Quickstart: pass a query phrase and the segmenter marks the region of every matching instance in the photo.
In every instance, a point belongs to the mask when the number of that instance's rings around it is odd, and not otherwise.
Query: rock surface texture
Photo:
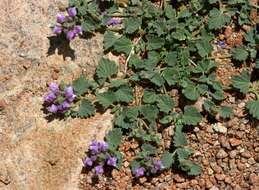
[[[83,73],[88,75],[92,74],[99,59],[102,54],[102,36],[97,34],[90,39],[77,39],[72,42],[69,47],[67,43],[52,37],[51,24],[55,24],[55,19],[57,12],[64,10],[67,5],[68,0],[43,0],[39,1],[31,0],[0,0],[0,7],[0,119],[0,189],[17,189],[26,190],[36,189],[38,190],[67,189],[71,190],[78,189],[78,182],[82,167],[82,163],[81,159],[87,146],[93,138],[101,140],[111,125],[112,116],[108,113],[102,115],[98,115],[91,119],[87,120],[76,119],[60,120],[55,119],[50,122],[46,117],[42,110],[42,97],[47,90],[47,84],[52,81],[58,82],[62,80],[69,82]]]

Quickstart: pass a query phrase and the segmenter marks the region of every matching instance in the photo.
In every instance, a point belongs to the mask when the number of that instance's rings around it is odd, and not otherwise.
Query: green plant
[[[109,146],[115,151],[123,134],[128,138],[134,138],[138,143],[142,144],[141,149],[132,163],[132,169],[136,176],[140,176],[148,170],[149,176],[154,160],[160,157],[164,170],[173,166],[184,171],[189,175],[199,175],[202,170],[200,166],[190,160],[193,152],[187,147],[188,143],[183,132],[184,127],[198,125],[205,114],[213,115],[220,114],[222,118],[228,118],[233,115],[232,108],[219,105],[225,99],[223,86],[216,77],[217,64],[211,54],[213,50],[212,41],[221,29],[233,22],[237,25],[249,24],[250,20],[246,15],[251,10],[247,0],[214,0],[204,1],[200,0],[180,1],[176,4],[163,0],[160,6],[147,0],[129,0],[126,8],[122,8],[113,1],[70,0],[70,7],[76,7],[78,11],[76,21],[81,24],[83,31],[87,33],[97,31],[104,32],[104,52],[111,52],[116,55],[122,54],[126,56],[124,67],[121,71],[116,63],[106,58],[102,58],[96,69],[95,81],[89,80],[82,76],[72,83],[78,99],[82,100],[76,111],[72,112],[72,116],[88,117],[94,114],[97,109],[105,110],[111,109],[115,116],[113,129],[106,138]],[[254,29],[246,34],[245,38],[247,43],[243,46],[232,49],[234,60],[245,61],[248,57],[255,59],[255,52]],[[250,92],[257,93],[255,87],[251,88],[250,79],[246,71],[240,77],[233,77],[233,86],[240,89],[242,93]],[[165,153],[160,153],[161,132],[170,125],[175,127],[175,133],[172,137],[171,147],[161,150]],[[259,118],[258,100],[247,103],[247,108],[254,117]],[[176,108],[176,103],[171,93],[173,89],[177,90],[181,100],[185,103]],[[199,99],[204,99],[201,113],[193,106]],[[146,164],[147,157],[151,158]]]

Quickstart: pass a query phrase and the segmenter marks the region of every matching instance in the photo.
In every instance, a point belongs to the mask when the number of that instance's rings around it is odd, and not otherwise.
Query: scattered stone
[[[230,159],[231,158],[235,158],[237,154],[237,151],[235,150],[233,150],[229,152]]]
[[[229,141],[232,147],[233,146],[234,147],[240,145],[242,142],[243,141],[235,138],[231,138],[230,140],[229,138]]]
[[[7,105],[6,101],[4,99],[0,99],[0,111],[5,109]]]
[[[225,179],[225,175],[223,174],[215,174],[215,178],[219,181],[223,181]]]
[[[219,133],[223,133],[223,134],[227,133],[227,128],[225,126],[224,127],[222,123],[215,123],[217,124],[213,124],[212,127],[214,130],[215,131]]]
[[[213,186],[209,189],[212,190],[219,190],[219,188],[215,186]]]
[[[249,182],[253,185],[259,185],[259,176],[254,173],[251,173],[249,177]]]
[[[127,161],[125,161],[123,165],[126,169],[129,165],[129,162]]]
[[[209,175],[213,175],[214,173],[214,171],[210,168],[208,168],[208,173]]]
[[[220,149],[216,155],[217,158],[220,159],[225,158],[229,155],[222,149]]]
[[[230,184],[232,183],[231,177],[227,176],[225,176],[225,180],[224,178],[225,183]]]
[[[252,157],[251,153],[247,151],[244,152],[243,153],[242,151],[241,156],[245,158],[249,158]]]
[[[238,104],[238,108],[244,108],[245,106],[245,102],[242,102]]]
[[[173,179],[177,182],[180,183],[185,181],[185,179],[177,174],[176,174]]]
[[[139,180],[141,184],[145,183],[147,180],[147,178],[145,177],[141,177]]]

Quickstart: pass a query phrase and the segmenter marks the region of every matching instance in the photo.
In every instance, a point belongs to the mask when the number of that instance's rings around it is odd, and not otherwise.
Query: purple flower
[[[49,108],[48,106],[48,111],[52,113],[56,113],[58,111],[58,107],[54,104],[52,104]]]
[[[53,33],[58,35],[59,34],[63,33],[62,32],[62,27],[58,25],[56,25],[53,30]]]
[[[93,161],[89,158],[87,158],[89,157],[85,158],[83,162],[84,164],[84,166],[92,166],[93,165]]]
[[[226,45],[225,41],[218,41],[218,46],[222,47],[220,48],[225,48],[226,46]]]
[[[102,174],[104,172],[103,167],[104,166],[99,165],[95,167],[95,172],[98,176],[98,174]]]
[[[111,166],[116,167],[117,158],[115,157],[109,157],[107,161],[107,165]]]
[[[44,97],[44,101],[48,103],[52,103],[56,98],[56,95],[52,92],[51,92],[45,96]]]
[[[64,101],[61,105],[64,110],[68,109],[70,106],[70,104],[66,101]]]
[[[138,167],[140,168],[136,168],[133,173],[135,173],[133,174],[137,177],[140,177],[144,175],[145,169],[142,167]]]
[[[83,33],[82,32],[82,27],[80,25],[76,25],[76,27],[75,25],[73,30],[75,34]]]
[[[70,7],[70,9],[69,7],[67,11],[69,16],[72,17],[76,16],[77,15],[77,11],[75,7]]]
[[[98,156],[91,156],[90,158],[93,162],[96,161],[97,157]]]
[[[64,91],[66,98],[70,98],[74,96],[73,87],[71,86],[67,86],[69,87],[66,87]]]
[[[112,25],[112,26],[116,25],[121,24],[121,20],[116,18],[112,18],[108,20],[106,24],[108,25]]]
[[[73,30],[69,31],[66,33],[66,38],[71,41],[72,40],[73,40],[76,36]]]
[[[96,141],[92,141],[92,142],[89,148],[90,149],[92,154],[95,154],[99,153],[99,146],[97,142]]]
[[[53,83],[50,83],[49,87],[50,89],[53,93],[58,94],[59,90],[59,85],[55,83],[51,82]]]
[[[158,160],[154,161],[153,165],[154,163],[154,169],[157,171],[159,171],[164,167],[161,160]]]
[[[98,146],[100,150],[104,152],[107,151],[108,147],[108,144],[105,142],[101,142],[97,144],[99,145]]]
[[[57,14],[57,22],[61,24],[65,22],[66,21],[66,17],[62,14],[58,13],[60,14]]]

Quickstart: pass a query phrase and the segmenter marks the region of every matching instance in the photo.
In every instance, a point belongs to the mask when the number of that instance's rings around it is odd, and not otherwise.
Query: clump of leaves
[[[250,22],[246,15],[251,10],[246,0],[219,1],[215,0],[203,1],[197,0],[172,2],[166,1],[160,6],[147,0],[129,0],[122,8],[117,1],[96,1],[70,0],[70,6],[76,7],[78,11],[77,18],[86,33],[97,31],[104,31],[104,49],[106,53],[110,52],[116,55],[123,54],[126,58],[123,69],[119,69],[117,63],[106,58],[102,58],[96,69],[95,81],[91,81],[82,76],[72,83],[77,97],[82,100],[77,112],[72,112],[73,116],[88,117],[94,114],[96,109],[106,110],[111,109],[115,116],[113,129],[106,137],[109,148],[115,155],[122,135],[136,139],[141,146],[141,151],[137,155],[131,166],[133,174],[137,177],[144,175],[151,175],[172,167],[178,168],[190,175],[199,175],[202,169],[199,165],[190,160],[193,151],[187,148],[188,143],[183,132],[184,127],[198,125],[204,114],[220,114],[222,118],[232,117],[232,108],[218,105],[225,99],[224,95],[223,86],[216,77],[216,72],[217,65],[211,56],[213,49],[211,42],[215,38],[214,34],[233,21],[238,25],[246,24]],[[242,47],[238,47],[232,50],[233,58],[239,61],[245,61],[248,57],[255,58],[254,48],[256,43],[253,39],[254,33],[248,32],[245,37],[247,44]],[[245,93],[251,90],[250,78],[245,73],[238,77],[234,77],[233,86]],[[161,150],[160,144],[161,140],[161,133],[169,126],[175,126],[175,132],[170,143],[172,147]],[[170,92],[177,89],[186,104],[182,105],[176,111],[175,106],[176,104]],[[253,116],[258,118],[258,99],[247,104],[248,109]],[[194,105],[199,99],[203,99],[201,114]]]

